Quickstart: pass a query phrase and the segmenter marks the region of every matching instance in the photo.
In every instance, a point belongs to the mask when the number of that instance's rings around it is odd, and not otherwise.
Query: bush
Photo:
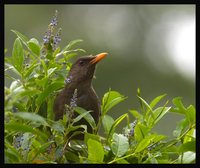
[[[49,163],[53,164],[62,163],[106,163],[110,164],[115,163],[135,164],[156,163],[195,163],[196,158],[195,115],[196,111],[193,105],[186,107],[182,104],[181,98],[177,97],[172,100],[173,107],[168,106],[168,99],[163,106],[157,107],[157,104],[166,97],[166,94],[156,97],[149,103],[142,98],[140,93],[140,89],[137,90],[137,96],[141,106],[141,111],[131,110],[114,120],[108,113],[111,109],[119,103],[125,101],[126,97],[117,92],[110,89],[103,95],[101,108],[102,114],[97,126],[89,112],[79,107],[70,107],[72,111],[79,113],[79,116],[69,123],[69,119],[66,113],[60,121],[54,121],[53,104],[55,96],[65,85],[64,81],[70,69],[71,65],[70,59],[74,57],[80,52],[85,52],[82,48],[74,49],[75,45],[83,40],[76,40],[72,41],[61,50],[58,45],[60,41],[60,29],[55,33],[57,22],[57,13],[49,25],[41,45],[36,38],[28,38],[16,30],[12,30],[17,36],[13,46],[12,57],[5,57],[5,76],[13,81],[9,88],[5,86],[5,140],[5,163]],[[177,125],[173,132],[174,138],[170,139],[164,134],[159,134],[152,131],[156,124],[169,112],[176,113],[185,116]],[[100,136],[97,131],[92,134],[88,133],[85,125],[74,126],[81,118],[85,118],[94,130],[98,130],[102,126],[104,134]],[[79,127],[84,128],[84,141],[79,141],[73,140],[69,142],[67,135],[73,131],[72,137],[81,131],[76,131]],[[116,129],[124,119],[127,125],[121,130],[121,133],[117,133]],[[12,70],[12,75],[8,74]]]

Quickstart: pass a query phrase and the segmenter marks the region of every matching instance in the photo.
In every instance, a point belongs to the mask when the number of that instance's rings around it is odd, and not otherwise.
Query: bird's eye
[[[79,65],[83,66],[85,63],[83,60],[80,60],[79,63]]]

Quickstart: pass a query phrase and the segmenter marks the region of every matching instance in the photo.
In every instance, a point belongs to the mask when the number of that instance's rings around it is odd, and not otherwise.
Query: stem
[[[178,136],[178,140],[182,139],[182,137],[184,137],[191,129],[195,128],[196,124],[193,124],[189,129],[188,127],[188,131],[187,129],[179,138]]]
[[[135,155],[135,153],[131,153],[133,154],[130,154],[120,158],[112,160],[113,161],[108,162],[108,164],[111,164],[115,162],[129,157]]]
[[[197,125],[195,124],[193,125],[189,128],[180,136],[176,139],[178,141],[171,143],[173,144],[169,144],[166,148],[170,147],[174,145],[179,141],[192,129]]]

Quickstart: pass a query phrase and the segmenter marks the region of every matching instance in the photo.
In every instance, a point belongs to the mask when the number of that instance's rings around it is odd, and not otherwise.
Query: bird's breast
[[[100,113],[100,104],[99,99],[93,88],[89,88],[91,89],[85,90],[83,92],[79,92],[78,90],[77,105],[78,106],[84,108],[84,109],[90,111],[88,110],[92,111],[91,114],[97,123],[98,121],[98,120]]]

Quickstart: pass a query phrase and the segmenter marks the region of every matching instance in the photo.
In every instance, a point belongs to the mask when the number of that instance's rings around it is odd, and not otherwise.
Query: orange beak
[[[92,64],[94,64],[98,62],[108,55],[108,53],[107,53],[103,52],[105,53],[101,53],[97,55],[96,56],[96,57],[89,62]]]

